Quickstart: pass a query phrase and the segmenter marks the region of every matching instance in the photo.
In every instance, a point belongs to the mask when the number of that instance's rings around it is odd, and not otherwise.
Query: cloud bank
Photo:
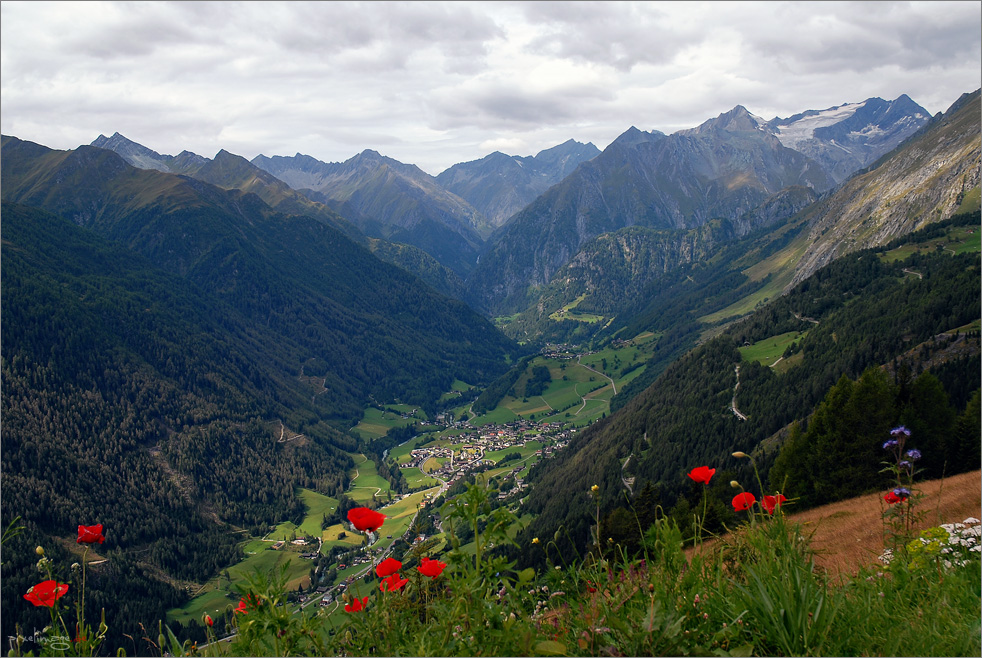
[[[3,2],[0,6],[0,121],[3,133],[65,150],[117,132],[165,155],[187,150],[212,158],[221,148],[246,157],[303,153],[328,162],[342,161],[368,148],[436,174],[456,163],[477,159],[496,149],[529,156],[571,138],[603,148],[630,126],[666,132],[692,127],[739,104],[765,119],[877,97],[891,100],[905,93],[932,113],[946,110],[961,94],[979,88],[982,73],[982,6],[977,2],[242,2]]]

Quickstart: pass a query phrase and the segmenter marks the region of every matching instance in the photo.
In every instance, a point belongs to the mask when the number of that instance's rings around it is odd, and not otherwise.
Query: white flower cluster
[[[969,517],[962,522],[945,524],[922,532],[919,538],[913,541],[915,547],[917,541],[931,552],[937,551],[941,560],[941,564],[946,568],[965,566],[969,559],[979,559],[982,555],[982,521],[973,517]],[[877,559],[885,565],[889,565],[894,557],[894,551],[887,547]],[[947,533],[946,537],[938,531]],[[907,548],[912,551],[910,543]]]
[[[970,517],[961,523],[943,524],[939,526],[948,533],[947,545],[940,550],[943,557],[942,562],[947,569],[953,566],[963,566],[967,564],[967,558],[973,557],[969,553],[982,554],[982,522],[974,517]]]

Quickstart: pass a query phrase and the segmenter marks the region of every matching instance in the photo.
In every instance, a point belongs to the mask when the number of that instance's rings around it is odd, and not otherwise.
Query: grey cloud
[[[529,44],[533,52],[581,61],[608,65],[622,71],[628,71],[640,63],[658,64],[670,61],[680,49],[702,36],[698,33],[688,33],[677,25],[670,25],[665,14],[653,3],[574,2],[570,3],[535,2],[523,4],[528,20],[549,31]]]
[[[979,22],[982,18],[982,6],[975,2],[929,3],[857,2],[853,3],[787,3],[778,5],[758,24],[759,29],[747,26],[746,48],[765,59],[770,58],[783,63],[790,71],[802,73],[855,71],[868,72],[887,66],[898,66],[910,71],[926,69],[944,63],[961,60],[972,54],[977,61],[980,54]]]

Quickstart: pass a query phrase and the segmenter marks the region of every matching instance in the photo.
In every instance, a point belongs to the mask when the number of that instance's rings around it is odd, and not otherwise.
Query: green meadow
[[[321,536],[321,520],[325,514],[329,515],[338,506],[338,500],[308,489],[300,489],[299,494],[308,509],[307,514],[299,525],[289,521],[280,524],[265,538],[271,540],[290,540],[293,534],[297,536]]]
[[[363,454],[351,455],[355,461],[355,468],[348,474],[351,479],[346,495],[356,502],[363,503],[369,502],[377,495],[389,490],[390,486],[388,481],[378,475],[376,465]]]
[[[745,362],[757,362],[765,366],[773,366],[782,356],[791,343],[799,342],[808,332],[791,331],[759,341],[750,346],[745,346],[738,349]]]
[[[395,405],[391,405],[384,410],[373,408],[366,409],[362,420],[351,431],[363,439],[370,439],[379,438],[386,435],[390,429],[406,426],[418,421],[417,417],[403,418],[401,413],[411,413],[415,408],[403,404],[400,409],[392,410]]]

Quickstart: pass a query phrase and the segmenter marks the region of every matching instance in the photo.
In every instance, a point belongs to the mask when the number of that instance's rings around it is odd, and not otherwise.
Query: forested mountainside
[[[303,509],[294,492],[300,485],[330,494],[344,490],[356,440],[344,431],[356,421],[372,395],[431,408],[457,377],[476,383],[495,379],[519,348],[464,304],[440,295],[403,270],[383,262],[321,220],[275,212],[255,194],[227,191],[192,178],[131,167],[113,152],[87,146],[65,153],[5,136],[2,142],[2,317],[4,525],[20,515],[28,530],[4,547],[4,607],[29,586],[37,544],[71,564],[74,539],[65,531],[94,518],[114,528],[100,551],[112,556],[110,569],[91,575],[90,602],[105,606],[115,632],[141,637],[138,623],[153,625],[183,597],[183,584],[205,579],[235,558],[234,528],[257,529]],[[4,615],[4,633],[17,620]]]
[[[463,296],[461,278],[420,248],[377,238],[369,238],[357,227],[324,204],[312,200],[292,188],[283,181],[240,156],[221,150],[212,160],[185,151],[178,156],[161,155],[116,133],[111,138],[100,135],[91,145],[116,152],[134,167],[186,175],[212,184],[227,190],[235,189],[256,194],[273,209],[286,214],[307,216],[324,222],[339,229],[354,241],[367,247],[380,259],[393,264],[415,275],[443,294],[459,299]]]
[[[670,365],[658,380],[615,414],[576,436],[569,448],[533,469],[529,510],[538,515],[533,534],[550,536],[561,526],[577,544],[584,542],[595,512],[587,492],[596,483],[605,494],[600,507],[604,516],[623,504],[627,490],[621,478],[631,475],[634,493],[651,486],[667,510],[687,494],[684,473],[704,463],[725,472],[719,481],[735,478],[749,486],[755,479],[747,461],[730,456],[735,450],[753,454],[764,478],[791,423],[807,428],[809,417],[827,394],[853,402],[830,407],[843,416],[813,439],[822,449],[801,450],[801,436],[792,444],[809,457],[786,458],[785,474],[802,475],[801,463],[820,468],[811,479],[826,482],[820,498],[797,501],[804,507],[878,487],[881,456],[876,451],[891,427],[902,422],[915,431],[912,444],[932,456],[923,463],[931,477],[978,467],[978,409],[964,413],[970,397],[979,387],[980,266],[978,253],[904,252],[890,246],[843,256],[770,303]],[[741,348],[790,332],[795,336],[780,367],[766,367],[741,355]],[[979,213],[952,219],[946,226],[966,225],[976,231]],[[909,235],[910,244],[936,236],[937,227]],[[791,493],[810,491],[804,483]],[[526,547],[532,533],[520,540]]]

